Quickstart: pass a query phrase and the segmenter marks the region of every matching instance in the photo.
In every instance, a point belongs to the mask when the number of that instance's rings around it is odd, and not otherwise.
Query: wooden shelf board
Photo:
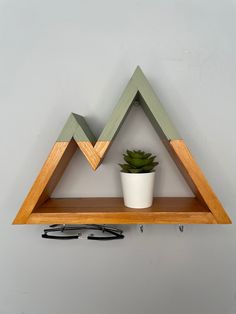
[[[114,198],[100,197],[98,198],[52,198],[48,200],[42,205],[34,210],[27,221],[28,224],[49,224],[53,223],[66,224],[91,224],[95,223],[100,224],[182,224],[212,224],[216,222],[211,212],[194,197],[155,197],[153,204],[150,208],[142,209],[133,209],[125,207],[123,203],[123,198]]]
[[[138,66],[120,98],[101,134],[97,140],[93,135],[86,121],[82,116],[72,113],[69,117],[40,172],[14,220],[13,224],[49,224],[53,223],[82,224],[90,223],[135,224],[195,224],[208,223],[231,224],[230,219],[200,168],[197,164],[187,146],[172,123],[155,93],[141,70]],[[192,190],[196,198],[156,198],[151,208],[147,209],[131,209],[124,207],[122,198],[104,198],[48,199],[62,176],[65,169],[76,150],[78,146],[94,170],[100,165],[105,155],[122,125],[134,103],[139,103],[176,164]]]

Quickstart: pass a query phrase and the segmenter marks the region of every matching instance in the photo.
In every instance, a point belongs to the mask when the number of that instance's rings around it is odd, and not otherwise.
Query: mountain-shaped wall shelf
[[[68,224],[90,224],[94,223],[105,224],[220,224],[229,224],[231,221],[214,192],[213,192],[204,175],[192,156],[186,145],[173,125],[168,116],[141,69],[138,66],[123,93],[108,122],[97,141],[83,117],[72,113],[69,117],[50,153],[32,187],[22,205],[13,223],[18,224],[49,224],[53,223]],[[79,147],[94,170],[98,167],[119,130],[131,107],[135,103],[141,106],[193,192],[196,197],[155,197],[152,207],[145,209],[131,209],[124,206],[121,198],[50,198],[55,187],[62,176],[65,169],[76,150]]]

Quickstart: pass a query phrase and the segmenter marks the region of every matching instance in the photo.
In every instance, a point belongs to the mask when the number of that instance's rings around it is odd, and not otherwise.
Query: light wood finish
[[[111,142],[109,141],[97,141],[94,147],[95,150],[100,157],[100,158],[104,158],[103,157],[108,149],[109,145],[110,147]]]
[[[229,224],[231,223],[231,221],[221,204],[217,197],[211,188],[200,168],[195,161],[183,140],[176,140],[169,142],[174,151],[179,162],[179,168],[186,178],[191,181],[197,191],[197,197],[199,193],[202,201],[203,200],[207,206],[214,216],[218,223]]]
[[[96,141],[95,137],[89,128],[87,124],[85,119],[81,116],[74,113],[71,113],[60,134],[56,142],[69,142],[75,140],[77,144],[93,169],[95,170],[100,165],[101,160],[99,156],[93,146]]]
[[[91,143],[92,142],[77,142],[78,145],[82,152],[85,156],[93,169],[94,170],[96,170],[100,163],[101,159],[95,149]]]
[[[199,203],[196,198],[177,198],[162,197],[158,198],[155,198],[152,207],[145,209],[132,209],[124,206],[122,198],[80,198],[50,199],[37,209],[33,211],[28,220],[27,223],[32,224],[45,224],[56,223],[65,224],[91,224],[95,223],[100,224],[177,224],[181,223],[190,224],[211,224],[216,222],[213,216],[206,207]]]
[[[24,201],[13,223],[14,224],[21,224],[26,223],[29,216],[34,209],[34,208],[38,206],[44,202],[49,198],[51,194],[61,177],[72,156],[77,148],[76,144],[73,140],[69,142],[56,142],[51,151],[39,174],[34,183],[32,187]]]
[[[119,100],[110,118],[97,141],[83,117],[74,113],[70,115],[51,152],[14,221],[15,224],[26,223],[122,223],[232,223],[218,199],[212,190],[203,174],[172,123],[141,69],[138,66],[134,73]],[[130,211],[121,206],[121,200],[113,199],[95,199],[87,200],[85,208],[80,199],[76,199],[76,207],[71,212],[71,206],[62,210],[60,204],[64,204],[64,200],[58,200],[58,204],[50,211],[46,205],[56,201],[48,200],[54,188],[61,177],[75,150],[78,146],[94,170],[99,166],[114,138],[119,131],[130,109],[134,103],[139,103],[174,160],[197,198],[193,200],[182,198],[166,198],[156,200],[150,211]],[[90,206],[97,209],[93,212],[89,210]],[[109,201],[110,212],[106,209]],[[192,211],[196,206],[198,210]],[[167,208],[173,208],[169,212]],[[97,203],[95,208],[93,202]]]

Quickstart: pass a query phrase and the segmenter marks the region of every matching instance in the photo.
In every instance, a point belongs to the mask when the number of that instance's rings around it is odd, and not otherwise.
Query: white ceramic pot
[[[135,208],[146,208],[151,206],[153,201],[153,195],[155,175],[155,172],[145,173],[137,173],[139,174],[127,173],[121,172],[121,177],[122,187],[124,199],[124,203],[126,207]]]

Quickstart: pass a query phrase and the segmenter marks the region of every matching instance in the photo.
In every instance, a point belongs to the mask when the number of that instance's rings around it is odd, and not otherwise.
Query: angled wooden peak
[[[96,139],[83,116],[71,113],[48,157],[26,198],[13,223],[17,224],[32,223],[41,223],[45,224],[54,223],[172,223],[218,223],[227,224],[231,223],[230,219],[206,179],[163,107],[155,93],[139,66],[138,66],[127,85],[100,136]],[[124,207],[120,200],[105,198],[85,200],[81,199],[55,200],[50,199],[51,194],[76,150],[79,147],[93,169],[97,169],[130,110],[134,104],[139,104],[142,108],[187,182],[194,193],[195,198],[161,198],[154,202],[154,207],[144,211],[136,211]]]

